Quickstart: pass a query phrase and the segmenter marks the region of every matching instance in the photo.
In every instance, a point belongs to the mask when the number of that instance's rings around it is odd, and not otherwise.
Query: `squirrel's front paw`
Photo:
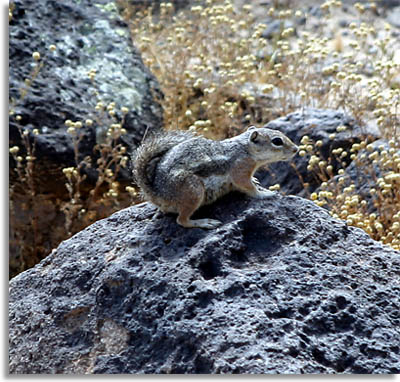
[[[192,223],[195,223],[194,227],[209,229],[212,229],[222,225],[222,222],[218,220],[212,219],[198,219],[196,220],[192,220]]]
[[[197,228],[212,229],[222,225],[222,222],[218,220],[212,219],[197,219],[195,220],[188,220],[185,222],[178,220],[178,224],[179,224],[187,228]]]
[[[269,198],[277,194],[274,192],[264,188],[259,188],[258,187],[257,192],[254,196],[256,198],[260,199],[264,199]]]

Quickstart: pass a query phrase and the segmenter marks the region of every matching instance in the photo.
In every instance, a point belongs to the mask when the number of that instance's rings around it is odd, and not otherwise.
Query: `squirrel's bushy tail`
[[[160,195],[158,195],[154,185],[154,178],[156,169],[159,162],[165,153],[178,144],[196,137],[191,133],[182,131],[166,132],[156,133],[148,137],[136,151],[132,154],[133,172],[133,177],[136,184],[140,189],[142,198],[146,200],[153,200]]]

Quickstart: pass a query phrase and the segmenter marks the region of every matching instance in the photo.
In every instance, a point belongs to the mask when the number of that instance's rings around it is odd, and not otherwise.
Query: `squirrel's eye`
[[[272,143],[276,146],[283,146],[283,141],[280,137],[276,137],[272,139]]]

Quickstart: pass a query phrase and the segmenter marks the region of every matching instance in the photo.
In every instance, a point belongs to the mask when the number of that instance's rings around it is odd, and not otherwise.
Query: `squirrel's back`
[[[165,131],[153,134],[146,139],[138,149],[134,152],[132,158],[133,166],[133,174],[134,180],[141,190],[141,196],[145,199],[153,200],[159,196],[154,193],[155,184],[155,172],[160,161],[167,152],[177,145],[184,142],[198,137],[190,132],[178,131],[169,132]]]

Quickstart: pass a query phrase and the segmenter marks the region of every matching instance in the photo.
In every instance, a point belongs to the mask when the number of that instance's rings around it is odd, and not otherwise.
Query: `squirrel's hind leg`
[[[193,214],[203,203],[205,195],[205,188],[203,182],[198,177],[192,176],[184,181],[179,191],[177,208],[178,212],[177,223],[186,228],[200,228],[211,229],[219,226],[223,223],[214,219],[198,219],[194,220],[190,219]]]

